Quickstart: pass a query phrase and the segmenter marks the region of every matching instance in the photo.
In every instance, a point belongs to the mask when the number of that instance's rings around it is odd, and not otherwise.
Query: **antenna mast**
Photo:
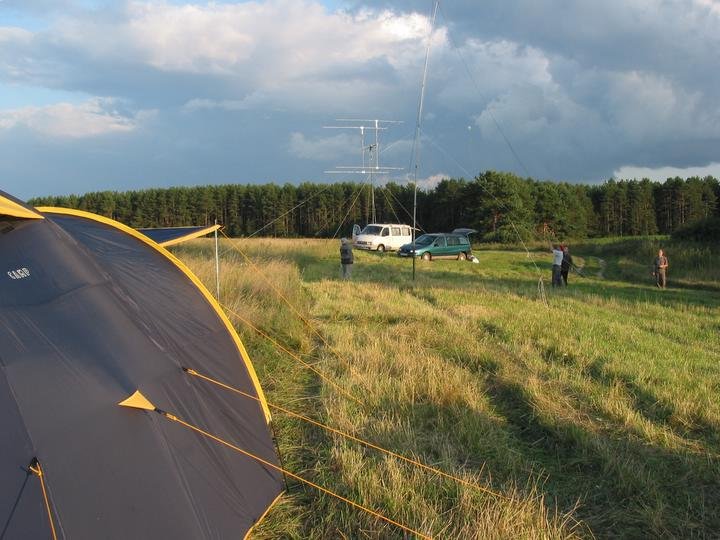
[[[387,130],[386,125],[403,123],[402,121],[374,119],[350,118],[338,118],[335,122],[344,122],[348,125],[323,126],[324,129],[348,129],[359,130],[361,139],[361,167],[349,166],[337,166],[332,170],[324,172],[328,174],[361,174],[369,176],[370,184],[370,218],[373,223],[377,221],[375,199],[375,176],[388,174],[392,171],[404,169],[397,167],[390,167],[380,166],[379,157],[380,153],[380,139],[379,132]],[[365,141],[366,130],[374,131],[374,142],[366,146]]]
[[[436,0],[434,5],[424,64],[419,102],[417,114],[415,136],[413,147],[414,168],[414,186],[413,207],[412,250],[413,254],[412,261],[412,276],[414,282],[416,275],[415,239],[416,233],[417,195],[417,178],[419,163],[419,142],[421,131],[422,117],[429,59],[432,40],[432,34],[435,26],[435,22],[440,0]]]

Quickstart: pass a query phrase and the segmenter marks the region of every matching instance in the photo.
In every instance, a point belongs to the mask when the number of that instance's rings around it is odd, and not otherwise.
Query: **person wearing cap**
[[[665,254],[663,249],[659,249],[658,254],[654,261],[654,269],[653,274],[656,279],[656,286],[659,288],[666,289],[666,274],[668,266],[668,260]]]
[[[552,248],[553,259],[552,274],[552,287],[562,287],[561,267],[563,259],[563,252],[560,245],[553,245]]]
[[[340,255],[342,271],[342,279],[350,279],[352,267],[354,260],[352,245],[347,238],[342,238],[341,241],[340,251]]]

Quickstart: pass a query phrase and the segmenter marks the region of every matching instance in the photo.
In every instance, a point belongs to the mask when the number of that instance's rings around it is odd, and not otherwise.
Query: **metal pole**
[[[215,229],[214,235],[215,239],[215,252],[216,274],[216,298],[219,303],[220,301],[220,281],[219,258],[218,230],[219,229]],[[217,225],[217,219],[215,219],[215,225]]]
[[[412,278],[415,282],[416,274],[416,258],[415,251],[416,247],[415,243],[416,235],[416,221],[417,199],[417,162],[415,168],[414,196],[413,205],[413,217],[412,240]]]
[[[366,150],[364,134],[365,134],[365,126],[360,126],[361,139],[362,157],[362,171],[365,171],[366,163]],[[367,207],[366,209],[366,225],[368,221],[369,222],[374,223],[374,217],[371,210],[371,215],[369,220],[368,218]],[[370,195],[372,200],[372,187]],[[372,184],[372,178],[371,180],[371,186]],[[371,203],[371,209],[372,207],[372,201]]]
[[[424,65],[419,104],[416,125],[416,129],[413,154],[414,156],[414,189],[413,212],[413,232],[412,230],[413,243],[412,247],[413,251],[413,272],[412,276],[414,282],[416,274],[415,239],[416,221],[417,199],[417,181],[419,157],[419,141],[421,130],[422,117],[429,59],[432,40],[432,34],[434,27],[440,0],[436,0],[434,6]]]
[[[371,207],[371,215],[372,223],[377,223],[376,217],[375,204],[374,181],[374,172],[372,162],[370,168],[370,185]],[[372,161],[372,149],[371,151],[370,157]]]
[[[375,149],[374,147],[375,155],[375,171],[379,170],[379,122],[376,118],[375,123]],[[374,177],[371,177],[371,183],[373,194],[373,210],[373,220],[375,223],[377,219],[376,216],[374,186]]]

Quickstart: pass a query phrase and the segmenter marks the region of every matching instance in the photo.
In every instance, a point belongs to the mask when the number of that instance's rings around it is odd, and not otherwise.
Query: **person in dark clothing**
[[[564,286],[567,286],[568,282],[568,275],[570,270],[573,265],[572,255],[571,257],[567,244],[563,248],[563,257],[561,265],[561,275]]]
[[[666,276],[668,265],[668,260],[665,254],[663,249],[660,249],[657,256],[654,261],[654,269],[653,274],[656,279],[656,286],[659,288],[666,289]]]
[[[563,258],[563,252],[560,245],[553,245],[552,248],[553,259],[552,274],[552,287],[561,287],[562,285],[561,266]]]
[[[354,260],[352,245],[347,238],[342,238],[341,241],[340,251],[340,255],[342,271],[342,279],[350,279],[352,267]]]

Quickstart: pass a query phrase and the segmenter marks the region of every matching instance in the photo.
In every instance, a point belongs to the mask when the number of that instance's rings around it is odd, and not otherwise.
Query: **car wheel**
[[[465,253],[464,252],[460,252],[458,255],[457,260],[463,261],[467,259],[467,257]]]
[[[383,253],[385,250],[385,246],[381,244],[379,246],[378,244],[377,250],[378,252]]]
[[[422,254],[422,259],[426,261],[430,261],[432,258],[431,254],[428,252],[426,252]]]

